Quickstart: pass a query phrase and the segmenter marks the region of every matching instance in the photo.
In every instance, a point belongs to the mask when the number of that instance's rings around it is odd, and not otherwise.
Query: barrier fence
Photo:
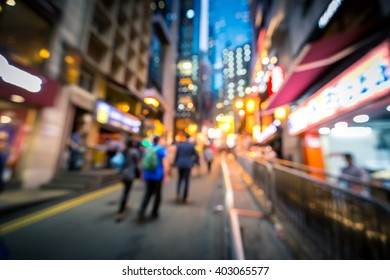
[[[321,171],[289,162],[277,160],[271,162],[259,159],[255,160],[247,156],[239,155],[237,159],[245,170],[252,176],[255,186],[262,189],[269,203],[269,210],[280,216],[299,233],[300,241],[312,249],[316,257],[323,259],[390,259],[390,204],[377,198],[372,195],[376,188],[365,183],[349,177],[335,178]]]

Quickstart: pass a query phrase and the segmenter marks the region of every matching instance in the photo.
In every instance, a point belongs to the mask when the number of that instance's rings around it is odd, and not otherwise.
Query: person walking
[[[186,204],[189,188],[191,170],[195,162],[199,161],[199,155],[195,148],[194,143],[189,142],[190,135],[185,133],[186,141],[178,143],[177,148],[175,159],[175,165],[178,169],[179,173],[177,184],[177,197],[176,199],[178,203],[180,201],[181,185],[184,180],[184,192],[182,196],[182,202]]]
[[[210,146],[209,145],[205,147],[203,152],[204,158],[207,163],[208,173],[210,174],[211,172],[212,162],[214,158],[214,153]]]
[[[121,181],[122,181],[124,186],[122,196],[120,200],[120,205],[117,213],[116,220],[119,222],[123,220],[124,216],[124,211],[127,203],[128,197],[132,187],[134,180],[140,176],[139,166],[138,166],[140,159],[140,152],[136,149],[133,141],[129,140],[126,144],[126,149],[122,152],[124,153],[125,161],[123,165],[120,170]]]
[[[167,159],[167,153],[165,148],[159,145],[160,139],[159,135],[153,138],[153,145],[145,150],[143,158],[143,177],[146,184],[146,188],[138,215],[139,222],[143,220],[150,199],[154,195],[154,203],[151,216],[152,219],[155,219],[159,217],[159,208],[161,201],[162,191],[162,187],[163,181],[168,181],[169,167],[169,163]]]
[[[8,142],[9,137],[8,133],[4,131],[0,131],[0,194],[4,189],[5,183],[3,178],[4,174],[7,164],[7,160],[9,155]]]
[[[84,139],[85,133],[84,129],[82,125],[78,125],[77,129],[73,132],[68,140],[69,159],[68,170],[71,171],[76,171],[81,169],[83,164],[84,158],[85,147],[84,146]]]

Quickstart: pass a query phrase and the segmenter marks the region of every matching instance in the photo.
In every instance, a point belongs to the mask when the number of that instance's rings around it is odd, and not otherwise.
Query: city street
[[[211,174],[207,174],[203,167],[201,176],[195,168],[191,181],[189,201],[185,204],[176,203],[176,179],[175,175],[164,187],[160,216],[157,220],[147,219],[141,223],[137,220],[137,212],[143,193],[143,182],[137,181],[131,193],[125,219],[120,222],[114,221],[122,188],[120,183],[103,188],[37,211],[20,217],[2,225],[3,240],[10,252],[9,259],[181,259],[230,259],[232,243],[229,236],[229,228],[224,211],[226,177],[233,184],[234,203],[233,211],[238,214],[245,259],[289,259],[296,258],[285,241],[276,236],[273,223],[263,216],[263,212],[250,193],[242,176],[243,171],[236,161],[231,158],[227,160],[227,176],[223,178],[218,159],[215,163]]]
[[[214,207],[223,201],[223,189],[216,169],[213,175],[192,178],[189,201],[186,205],[175,203],[175,186],[176,182],[174,178],[163,189],[163,200],[160,210],[160,218],[156,220],[147,220],[141,224],[137,222],[137,212],[143,193],[143,182],[137,181],[131,193],[129,201],[129,208],[123,221],[119,223],[115,221],[115,217],[122,188],[120,184],[103,190],[108,192],[102,196],[64,211],[53,210],[56,214],[4,235],[4,240],[10,251],[10,259],[223,259],[223,217],[221,212],[214,212]],[[60,204],[52,208],[60,208]]]

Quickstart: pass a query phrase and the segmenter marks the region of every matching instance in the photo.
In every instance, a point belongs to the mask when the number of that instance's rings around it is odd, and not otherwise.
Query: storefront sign
[[[140,120],[134,116],[125,113],[120,111],[114,107],[102,101],[97,101],[96,106],[96,119],[99,123],[103,124],[107,124],[112,126],[118,128],[131,132],[138,133],[141,125]]]
[[[325,11],[320,18],[318,22],[318,26],[321,28],[322,28],[326,27],[329,22],[334,15],[342,4],[343,0],[332,0]]]
[[[256,139],[258,143],[261,143],[273,135],[277,133],[278,129],[278,126],[280,126],[280,121],[275,121],[267,127],[263,132],[258,135],[257,135]]]
[[[289,131],[291,135],[296,135],[314,126],[324,122],[335,116],[351,111],[357,107],[379,98],[389,93],[390,85],[390,67],[389,42],[386,41],[372,51],[322,88],[294,110],[289,117]]]
[[[8,99],[12,101],[12,96],[16,95],[22,97],[21,100],[27,104],[30,104],[42,106],[52,106],[59,88],[59,83],[54,80],[47,77],[35,69],[19,64],[13,61],[9,62],[4,56],[0,55],[0,97]]]
[[[8,60],[4,56],[0,55],[0,76],[3,81],[21,88],[33,93],[39,92],[41,90],[42,82],[40,78],[20,69],[19,68],[9,64]]]

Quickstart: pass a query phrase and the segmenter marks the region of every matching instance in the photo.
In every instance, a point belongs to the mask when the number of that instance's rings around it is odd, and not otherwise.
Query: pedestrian
[[[6,169],[8,156],[9,154],[8,146],[8,142],[9,136],[7,132],[1,131],[0,132],[0,194],[4,189],[4,184],[5,186],[4,177],[4,173]]]
[[[190,134],[185,134],[186,141],[178,143],[177,148],[175,159],[175,165],[178,169],[179,173],[177,184],[177,194],[176,201],[179,202],[180,200],[180,193],[182,183],[184,180],[184,192],[182,196],[182,202],[186,204],[189,188],[191,170],[195,162],[199,161],[199,155],[195,148],[194,143],[189,142]]]
[[[140,155],[139,151],[135,147],[135,143],[131,140],[127,141],[125,150],[123,152],[125,160],[123,165],[120,170],[121,181],[122,181],[124,186],[122,196],[120,200],[120,204],[116,218],[118,222],[124,219],[124,211],[125,210],[129,194],[131,190],[133,183],[135,179],[140,177],[139,163],[140,159]]]
[[[209,145],[205,147],[203,152],[204,156],[204,158],[207,164],[208,172],[209,174],[211,171],[212,164],[214,157],[214,152]]]
[[[85,150],[84,143],[84,130],[82,125],[79,125],[76,130],[72,133],[68,141],[69,159],[68,170],[71,171],[80,170],[83,164],[84,160],[84,154]]]
[[[143,220],[150,199],[154,195],[154,203],[151,216],[152,219],[155,219],[159,217],[159,207],[161,202],[162,192],[162,187],[163,181],[167,181],[169,178],[169,163],[167,159],[167,154],[166,149],[159,144],[160,140],[160,136],[155,136],[153,139],[153,143],[151,147],[146,148],[144,152],[143,159],[143,176],[146,186],[146,188],[138,215],[139,221]]]
[[[368,191],[367,190],[361,186],[364,184],[360,184],[354,183],[349,180],[344,180],[349,178],[353,179],[354,178],[360,180],[366,184],[369,180],[369,175],[367,171],[362,168],[358,167],[354,164],[353,157],[351,154],[347,153],[345,155],[344,153],[344,158],[347,164],[347,166],[343,168],[342,169],[341,171],[342,175],[346,175],[346,178],[342,178],[341,182],[342,181],[346,182],[346,186],[353,191],[362,192],[366,193]]]

